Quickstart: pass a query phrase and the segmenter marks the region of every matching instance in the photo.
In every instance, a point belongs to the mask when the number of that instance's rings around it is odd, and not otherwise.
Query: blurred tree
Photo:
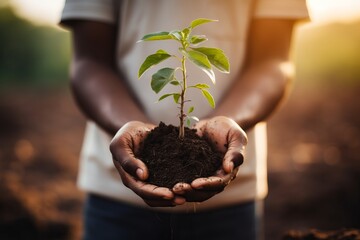
[[[17,16],[11,7],[7,6],[0,7],[0,31],[1,35],[0,40],[0,86],[18,85],[33,86],[54,86],[63,85],[68,77],[68,65],[70,58],[70,38],[69,33],[52,27],[44,26],[37,26]]]

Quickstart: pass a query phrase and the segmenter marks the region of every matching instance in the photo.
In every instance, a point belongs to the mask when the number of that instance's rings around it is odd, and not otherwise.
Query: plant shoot
[[[179,52],[176,54],[171,54],[161,48],[157,52],[146,57],[139,69],[138,74],[139,79],[147,70],[169,58],[173,57],[179,60],[179,67],[175,68],[166,67],[162,68],[152,75],[151,84],[152,89],[157,95],[168,83],[179,87],[179,92],[175,92],[163,94],[158,100],[159,101],[171,96],[177,105],[179,105],[179,138],[184,138],[185,121],[189,127],[191,119],[198,121],[198,118],[190,115],[194,110],[194,105],[185,110],[185,103],[191,101],[186,98],[186,91],[190,88],[194,88],[199,90],[212,108],[215,108],[215,102],[213,97],[208,90],[210,85],[203,83],[196,83],[189,86],[187,69],[186,68],[187,60],[189,60],[207,74],[214,85],[215,83],[215,76],[212,66],[224,73],[229,73],[230,69],[228,58],[221,49],[217,48],[203,47],[198,46],[208,40],[205,35],[193,35],[192,30],[200,25],[217,21],[203,18],[199,18],[191,22],[190,25],[182,30],[175,30],[168,32],[156,32],[145,35],[140,41],[173,40],[179,42]],[[182,77],[178,78],[176,72],[181,76]]]

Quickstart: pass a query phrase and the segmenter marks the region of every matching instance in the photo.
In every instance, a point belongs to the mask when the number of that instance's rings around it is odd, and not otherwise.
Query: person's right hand
[[[197,123],[194,127],[199,135],[206,139],[216,150],[223,153],[224,155],[221,168],[212,176],[202,178],[198,178],[189,184],[190,183],[178,183],[173,188],[173,192],[177,195],[182,196],[189,202],[202,202],[210,198],[223,191],[228,184],[235,179],[240,165],[243,163],[245,148],[247,144],[247,138],[246,134],[240,126],[233,120],[224,116],[217,116],[210,119],[204,119]]]
[[[168,188],[156,186],[145,182],[149,175],[147,167],[141,160],[136,158],[134,153],[139,149],[139,145],[149,132],[155,126],[151,124],[147,124],[137,121],[131,121],[124,125],[116,134],[112,140],[110,146],[110,150],[112,154],[114,164],[118,171],[124,185],[133,191],[144,200],[147,205],[154,207],[166,207],[180,205],[186,202],[182,196],[175,196],[173,192]]]

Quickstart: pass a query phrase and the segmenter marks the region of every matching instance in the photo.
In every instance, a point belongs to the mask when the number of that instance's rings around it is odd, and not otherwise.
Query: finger
[[[122,133],[121,130],[119,134],[111,141],[110,146],[110,150],[112,154],[114,162],[118,162],[121,166],[126,171],[132,175],[137,177],[142,180],[147,179],[148,175],[148,171],[146,166],[141,160],[137,159],[134,155],[134,140],[132,135],[128,133]]]
[[[144,200],[164,200],[169,201],[174,199],[174,195],[172,191],[170,189],[163,187],[161,187],[144,182],[136,179],[130,175],[123,169],[120,167],[118,170],[122,180],[125,186],[129,188],[133,191]]]
[[[225,174],[224,170],[220,170],[217,172],[217,176],[214,176],[206,178],[200,178],[196,179],[191,183],[191,187],[195,189],[201,190],[212,191],[221,191],[232,181],[236,178],[237,173],[240,167],[236,167],[231,173]]]
[[[192,190],[192,188],[190,184],[186,183],[177,183],[172,189],[172,190],[175,194],[182,195],[183,195]]]
[[[244,157],[241,151],[237,150],[234,151],[234,150],[229,149],[226,153],[223,160],[223,169],[224,169],[226,173],[230,173],[236,168],[243,164],[244,160]]]
[[[160,187],[143,182],[136,179],[126,172],[119,166],[118,170],[121,178],[124,185],[130,189],[140,197],[147,203],[154,202],[150,205],[155,205],[156,202],[158,206],[168,206],[180,204],[182,203],[179,201],[174,201],[175,195],[167,188]]]
[[[123,149],[114,149],[112,150],[113,160],[116,167],[116,163],[120,165],[125,171],[135,177],[136,177],[141,180],[146,180],[148,177],[148,170],[145,164],[134,156],[133,153],[126,151],[121,150]]]
[[[185,203],[186,203],[186,199],[183,197],[179,196],[175,196],[174,200],[173,198],[173,203],[176,205],[181,205]]]
[[[202,120],[194,124],[193,128],[197,130],[197,132],[195,132],[199,135],[197,136],[203,137],[204,129],[206,128],[206,124],[208,120],[204,119],[205,120]]]
[[[222,191],[222,189],[218,190],[212,191],[208,189],[201,190],[197,190],[191,187],[191,185],[186,183],[179,183],[174,186],[172,190],[175,194],[179,194],[182,197],[188,202],[202,202],[210,198],[218,193]]]
[[[213,177],[204,178],[200,178],[196,179],[191,183],[191,187],[198,190],[215,191],[221,191],[226,187],[227,183],[227,179],[225,178],[218,177],[212,176]]]
[[[146,196],[144,199],[142,196],[143,201],[148,205],[152,207],[173,207],[177,205],[181,205],[185,203],[186,201],[186,199],[182,197],[174,197],[169,199],[166,197],[161,198],[157,198],[157,196],[150,196],[149,200],[148,198],[145,198],[149,196]],[[140,195],[142,194],[140,193],[139,193]]]
[[[223,190],[223,189],[217,190],[219,189],[213,190],[206,189],[200,190],[192,188],[190,184],[185,184],[181,183],[174,186],[173,191],[176,194],[181,194],[180,196],[184,198],[187,202],[201,202],[206,200],[210,198]]]
[[[239,168],[240,167],[236,167],[231,173],[230,175],[231,179],[232,182],[236,177],[239,169]]]
[[[244,156],[245,148],[247,144],[247,137],[244,131],[237,125],[237,127],[233,128],[229,131],[227,136],[228,148],[223,161],[223,167],[226,173],[230,173],[234,170],[233,169],[241,165],[244,161]]]

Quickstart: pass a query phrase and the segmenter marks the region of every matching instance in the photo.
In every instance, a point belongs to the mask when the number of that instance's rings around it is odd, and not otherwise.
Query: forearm
[[[76,100],[80,108],[88,118],[95,122],[110,134],[113,135],[126,123],[133,120],[148,122],[147,118],[125,84],[122,80],[120,75],[115,70],[108,66],[96,62],[96,61],[89,59],[79,60],[81,59],[75,59],[72,65],[71,76],[71,86]]]
[[[281,66],[282,62],[273,60],[269,60],[262,63],[251,66],[244,70],[243,74],[240,75],[240,79],[236,83],[229,91],[221,101],[218,106],[212,114],[213,116],[217,116],[221,115],[230,117],[234,120],[245,130],[252,128],[257,123],[266,119],[276,108],[284,97],[289,81]]]

